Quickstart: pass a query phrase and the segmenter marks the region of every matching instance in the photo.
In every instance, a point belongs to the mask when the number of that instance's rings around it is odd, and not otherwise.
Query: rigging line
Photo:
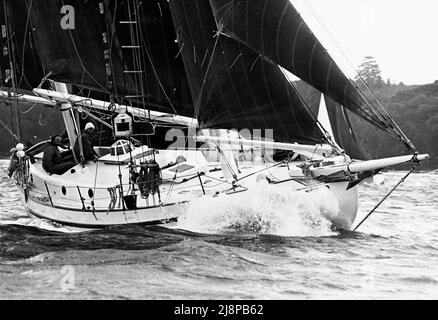
[[[20,79],[18,84],[20,87],[21,82],[23,78],[23,76],[27,83],[28,82],[25,76],[24,75],[24,70],[25,52],[25,48],[27,37],[27,32],[30,19],[30,15],[32,7],[33,1],[34,0],[31,0],[29,6],[27,14],[26,23],[24,33],[23,46],[22,44],[23,50],[22,54],[21,67],[21,74]]]
[[[142,14],[141,10],[144,8],[142,2],[140,3],[136,0],[136,9],[135,13],[139,23],[136,24],[137,29],[136,36],[136,43],[139,47],[142,42],[144,37],[141,18]],[[141,99],[143,106],[148,105],[149,107],[150,101],[150,95],[147,89],[147,77],[144,76],[144,74],[140,74],[140,79]],[[146,59],[145,55],[144,50],[140,50],[137,54],[137,58],[139,67],[140,70],[142,66],[146,66]],[[146,108],[143,107],[145,118],[151,118],[150,111],[150,107],[146,112]],[[146,83],[146,92],[144,87],[142,83]],[[147,37],[147,31],[146,33],[146,39]],[[147,104],[145,98],[147,98]]]
[[[346,61],[353,70],[354,70],[358,77],[372,95],[379,106],[384,112],[389,119],[391,123],[395,126],[396,131],[399,135],[398,138],[402,137],[400,140],[408,144],[411,149],[416,152],[416,148],[393,119],[384,107],[371,89],[360,74],[353,65],[351,61],[345,53],[328,28],[308,0],[305,0],[305,4],[309,9],[320,25],[326,32]],[[355,86],[356,90],[361,93],[356,84],[352,81]],[[372,105],[374,105],[365,95],[366,100]],[[373,110],[373,108],[370,109]]]
[[[410,174],[412,174],[419,164],[420,163],[416,163],[406,175],[402,178],[401,179],[388,193],[368,214],[354,229],[353,231],[355,231],[364,223],[386,199],[401,185]]]
[[[364,101],[367,106],[368,106],[369,110],[360,110],[363,112],[363,116],[365,115],[366,117],[369,121],[373,119],[372,115],[374,114],[379,120],[383,122],[382,120],[381,120],[383,116],[381,113],[377,113],[377,110],[376,110],[370,106],[374,104],[359,90],[358,91],[357,85],[348,77],[343,73],[359,94],[359,95]],[[320,44],[325,51],[327,55],[331,56],[325,47],[324,47],[321,42]],[[389,133],[386,129],[384,125],[379,128]],[[338,47],[338,50],[341,51],[340,46],[336,43]],[[321,21],[319,21],[321,25],[323,24],[321,19],[318,19]],[[311,12],[316,16],[318,15],[314,12]],[[373,112],[370,115],[369,111]],[[347,56],[345,58],[348,60]],[[331,59],[334,61],[333,57]],[[324,30],[324,26],[322,26],[323,28]],[[311,29],[310,31],[313,33]],[[304,23],[304,18],[303,21]]]
[[[17,91],[16,74],[15,67],[17,65],[14,52],[15,50],[13,39],[15,35],[13,28],[11,13],[6,10],[6,2],[2,2],[4,3],[4,12],[5,22],[7,30],[13,31],[7,43],[8,49],[8,56],[11,72],[11,81],[12,89],[16,95]],[[17,105],[16,115],[17,125],[17,134],[20,140],[22,140],[22,134],[21,119],[19,110],[18,99],[18,95],[15,101]],[[10,95],[10,100],[11,116],[12,118],[12,98]]]
[[[269,99],[269,104],[273,110],[277,109],[276,108],[276,103],[274,103],[275,97],[273,99],[274,93],[268,77],[267,76],[269,69],[265,62],[261,61],[259,65],[261,73],[263,76],[263,86],[265,90],[266,95]],[[282,116],[277,112],[273,112],[285,135],[288,136],[287,125],[281,121]],[[251,85],[246,71],[248,69],[244,67],[244,72],[246,80],[248,83],[248,87],[250,90],[252,99],[254,103],[258,110],[259,109],[259,105],[256,100],[253,94],[251,89]],[[266,128],[272,127],[268,123],[261,111],[258,111],[259,114],[261,119],[263,119]],[[291,115],[296,121],[295,113],[292,111]],[[291,93],[287,92],[288,98],[290,102],[290,94]],[[274,68],[282,70],[278,66],[274,66],[273,70]],[[301,126],[298,126],[298,129],[302,132]],[[247,119],[246,110],[243,110]],[[239,104],[241,104],[240,100],[238,97]]]
[[[131,12],[131,1],[126,1],[127,7],[128,20],[137,22],[134,24],[129,24],[129,37],[131,45],[135,45],[139,43],[138,40],[138,35],[140,28],[139,26],[140,22],[137,11],[139,6],[137,1],[133,1],[134,13]],[[133,82],[134,80],[133,86],[137,92],[139,88],[142,97],[141,101],[142,101],[144,105],[144,92],[142,84],[142,74],[135,74],[133,77]],[[142,70],[141,65],[141,59],[138,54],[137,50],[132,50],[130,57],[132,58],[133,70]],[[132,102],[128,99],[128,100],[132,107]],[[132,15],[136,18],[134,20]]]
[[[136,21],[135,25],[137,25],[139,21],[133,20],[133,19],[131,11],[131,0],[126,0],[128,20],[131,21]],[[134,38],[133,25],[132,23],[128,25],[129,27],[129,39],[132,45],[133,43],[134,45]],[[131,51],[131,54],[132,62],[134,70],[139,69],[137,65],[136,55],[136,51]],[[133,77],[134,83],[134,88],[138,88],[142,85],[139,85],[139,81],[136,73]]]
[[[349,83],[353,86],[354,90],[358,93],[359,97],[361,98],[368,108],[368,109],[360,110],[364,113],[363,114],[367,116],[372,120],[372,116],[374,115],[381,123],[378,124],[382,126],[381,129],[385,131],[388,129],[385,125],[387,121],[384,114],[379,111],[369,97],[363,92],[362,91],[356,83],[356,82],[351,79],[347,77],[346,77]],[[379,102],[377,98],[373,93],[366,83],[362,80],[363,84],[367,87],[370,92],[375,98],[377,102]],[[385,111],[383,107],[382,105],[381,108]],[[360,74],[359,77],[361,77]]]
[[[166,196],[166,203],[168,203],[170,198],[170,195],[173,190],[177,176],[177,175],[180,167],[179,162],[177,168],[176,166],[175,174],[171,182],[171,184],[169,188],[168,192]]]
[[[5,42],[0,42],[0,44],[2,47],[10,41],[15,35],[15,33],[13,33],[9,36],[8,34],[5,40],[3,41]],[[6,13],[5,11],[5,15],[6,17]]]
[[[236,182],[240,181],[249,177],[258,173],[269,170],[273,168],[284,164],[286,162],[282,161],[273,165],[257,171],[249,174],[240,178],[234,181]]]
[[[226,36],[230,37],[243,45],[248,48],[259,54],[259,56],[264,57],[264,60],[268,62],[277,67],[278,67],[278,65],[274,63],[274,62],[261,52],[250,46],[245,42],[234,34],[227,34],[223,32],[224,24],[220,24],[216,36],[219,37],[219,35],[223,34]],[[202,93],[204,86],[205,81],[209,71],[210,63],[205,76],[204,79],[199,96],[200,97]],[[316,118],[305,103],[303,103],[308,111],[314,119],[316,123],[319,123],[315,120]],[[196,112],[198,111],[200,101],[199,98],[197,104],[195,108]],[[326,139],[328,143],[332,145],[328,139]],[[214,53],[214,52],[213,51],[211,58],[212,60]],[[303,101],[302,97],[299,98]],[[290,80],[286,82],[290,83]],[[284,72],[282,70],[283,74],[284,76]],[[215,46],[216,48],[216,44],[215,42]],[[296,90],[295,86],[294,89]]]
[[[384,120],[389,120],[389,122],[393,125],[398,138],[407,145],[410,149],[416,153],[417,153],[417,149],[411,141],[405,134],[394,120],[387,110],[386,110],[375,95],[373,91],[369,88],[368,84],[364,81],[361,75],[359,75],[363,82],[377,102],[380,107],[388,118]]]
[[[120,156],[117,152],[117,156],[118,174],[119,172],[118,176],[120,185],[119,194],[119,209],[120,207],[120,203],[121,201],[123,212],[125,213],[126,208],[125,205],[123,198],[124,194],[122,178],[121,167]]]
[[[129,28],[130,32],[131,43],[139,46],[139,50],[133,51],[131,52],[134,66],[134,68],[140,70],[144,70],[144,68],[147,64],[144,50],[142,50],[140,44],[144,44],[143,45],[146,49],[149,42],[147,38],[147,31],[144,37],[141,19],[141,7],[143,3],[140,3],[136,0],[134,5],[135,9],[134,12],[136,20],[135,28],[135,32],[133,31],[133,27],[131,24]],[[150,109],[146,110],[145,105],[149,106],[153,105],[150,101],[150,95],[145,93],[145,89],[142,83],[145,83],[147,93],[148,91],[148,83],[147,76],[144,80],[144,74],[139,74],[137,80],[137,75],[134,76],[135,88],[140,88],[141,102],[143,105],[144,119],[150,119]],[[131,15],[131,11],[130,6],[128,1],[128,11],[129,19],[132,20]],[[128,100],[131,105],[132,105],[132,101]],[[146,102],[145,96],[148,100]]]
[[[113,20],[111,21],[110,11],[108,3],[108,1],[106,1],[105,6],[105,25],[107,32],[108,35],[111,30],[111,35],[109,45],[107,45],[107,50],[108,48],[110,66],[112,71],[112,76],[113,84],[114,84],[112,88],[114,91],[116,98],[118,98],[118,93],[116,77],[116,73],[114,72],[113,55],[112,50],[113,52],[113,44],[115,40],[116,30],[115,25],[116,13],[118,4],[118,0],[115,1]],[[108,75],[106,80],[106,84],[108,87]]]
[[[86,109],[85,107],[81,106],[83,112],[89,117],[97,121],[103,125],[111,129],[113,128],[112,125],[109,124],[100,118],[92,114],[91,111]],[[99,144],[101,141],[101,136],[102,132],[100,132],[99,140]]]
[[[182,118],[176,110],[172,103],[163,86],[161,80],[160,80],[154,65],[148,49],[145,46],[145,49],[148,59],[150,63],[155,76],[165,96],[176,116],[180,117],[181,121],[182,119]]]
[[[47,125],[49,121],[46,121],[44,124],[43,120],[43,116],[42,118],[44,107],[42,107],[40,111],[39,119],[38,124],[42,127],[46,126]]]
[[[167,67],[167,69],[171,71],[166,73],[168,77],[169,84],[175,85],[174,79],[173,72],[174,67],[172,66],[170,54],[168,44],[168,32],[166,32],[166,21],[161,8],[160,1],[157,2],[157,3],[160,10],[160,15],[159,19],[160,23],[160,29],[163,41],[163,52],[164,50],[163,54],[165,55],[165,59]],[[174,88],[173,95],[175,92],[176,88]],[[173,30],[172,34],[172,38],[174,35]],[[172,21],[171,18],[170,21]],[[174,30],[174,28],[171,29]]]
[[[200,29],[192,30],[190,26],[192,22],[187,13],[187,8],[184,4],[183,9],[185,23],[188,27],[188,36],[192,43],[196,43],[194,34],[199,32],[202,37],[203,46],[208,49],[211,47],[211,42],[210,35],[206,35],[212,31],[210,30],[206,31],[206,27],[201,23],[198,28]],[[227,105],[224,91],[220,86],[218,91],[221,99],[224,105]],[[201,22],[203,16],[200,10],[199,4],[200,3],[196,2],[196,15]],[[218,111],[213,107],[213,111],[217,119],[219,116]],[[213,75],[214,81],[218,81],[218,77],[214,72]],[[196,119],[196,106],[193,106],[194,112],[194,116]],[[204,69],[198,66],[197,66],[202,75]],[[232,119],[232,114],[227,107],[227,112]],[[210,58],[213,59],[213,55],[215,54],[214,50],[213,50]],[[201,93],[201,87],[198,92]],[[217,25],[215,24],[215,25],[217,29]],[[199,99],[201,96],[199,95]]]
[[[383,114],[377,110],[372,102],[369,98],[358,86],[352,79],[348,79],[348,82],[352,85],[354,89],[358,94],[360,98],[361,98],[368,108],[368,109],[361,110],[363,115],[367,116],[369,120],[373,120],[373,115],[381,122],[377,124],[375,125],[377,126],[384,131],[387,131],[390,135],[391,133],[392,132],[388,132],[388,128],[385,125],[387,120]]]
[[[297,94],[297,95],[308,113],[309,113],[315,123],[322,132],[324,137],[326,141],[327,142],[339,152],[342,154],[342,150],[340,150],[340,148],[336,143],[333,136],[332,138],[331,136],[318,119],[318,118],[312,111],[310,107],[304,99],[298,89],[292,81],[288,81],[290,86],[293,87]],[[280,69],[285,77],[286,77],[281,67]]]
[[[305,137],[306,135],[303,129],[303,126],[300,125],[300,121],[297,118],[299,111],[294,108],[297,93],[295,89],[290,85],[290,81],[281,68],[278,64],[275,69],[279,70],[283,77],[282,85],[284,85],[285,89],[284,91],[287,95],[287,99],[289,102],[288,109],[292,122],[299,125],[296,125],[296,127],[299,131],[301,137]],[[282,120],[282,116],[276,111],[276,116],[279,120],[279,122],[284,129],[285,136],[289,136],[286,123]],[[262,62],[261,65],[262,71],[265,77],[265,70],[264,65]],[[272,97],[269,95],[270,99]],[[304,127],[306,125],[303,123]],[[289,126],[291,126],[290,124],[289,122]]]
[[[137,0],[134,0],[132,5],[133,9],[133,14],[131,11],[131,7],[128,0],[128,11],[130,21],[136,21],[136,24],[130,24],[130,35],[131,45],[139,45],[139,34],[141,31],[141,20],[139,14],[139,9],[140,5]],[[134,75],[136,85],[140,90],[141,100],[144,106],[144,94],[145,96],[143,85],[143,73],[139,73]],[[142,67],[142,60],[140,55],[137,50],[133,50],[132,53],[134,69],[137,70],[144,70]],[[133,20],[131,14],[134,16]],[[143,112],[146,114],[146,111]]]
[[[355,143],[355,144],[359,146],[358,140],[354,131],[353,128],[352,122],[350,120],[347,109],[342,106],[340,106],[340,111],[343,119],[347,125],[348,126],[348,130],[350,133]]]
[[[96,165],[94,181],[93,192],[93,197],[92,199],[94,203],[96,192],[97,178],[99,163],[99,161],[96,161]],[[100,140],[102,133],[102,131],[100,131],[99,136],[99,140]]]
[[[14,137],[18,143],[20,141],[19,137],[15,134],[15,127],[13,119],[13,112],[11,100],[11,96],[12,95],[8,94],[8,98],[4,100],[5,102],[5,103],[9,104],[9,108],[10,116],[11,126],[10,130],[8,130],[11,134],[12,145],[14,142]]]
[[[243,66],[242,71],[243,76],[242,79],[246,82],[245,85],[250,93],[252,102],[255,107],[255,109],[259,115],[259,119],[262,119],[265,128],[269,128],[269,124],[265,118],[262,112],[260,112],[260,104],[254,96],[253,90],[251,87],[251,82],[248,75],[247,68],[244,61],[241,61],[241,65]],[[240,106],[242,108],[242,112],[247,120],[251,117],[246,116],[250,110],[244,108],[237,92],[236,85],[233,84],[232,86],[235,93]],[[262,62],[260,67],[264,77],[264,87],[267,93],[271,99],[270,88],[266,80],[266,71]],[[243,55],[239,45],[239,55],[236,60]],[[231,118],[233,118],[232,110],[227,110]],[[279,121],[283,130],[287,132],[282,122]],[[271,107],[274,108],[274,105],[271,100]],[[279,118],[278,112],[275,117]],[[221,91],[221,96],[223,97],[224,94]],[[230,73],[231,83],[233,82]],[[225,101],[225,97],[221,99]],[[257,61],[258,56],[255,60]]]
[[[13,141],[14,138],[17,141],[19,141],[18,135],[17,137],[16,135],[0,118],[0,124],[11,136]],[[13,142],[12,143],[13,145]]]
[[[222,183],[226,183],[232,185],[233,185],[233,183],[225,180],[221,180],[221,179],[209,176],[205,174],[204,173],[204,177],[214,180],[218,181]]]
[[[30,112],[37,104],[38,103],[34,103],[28,110],[21,112],[22,114],[26,114]]]
[[[221,155],[222,153],[222,157],[224,160],[225,164],[230,172],[232,173],[234,179],[236,180],[238,172],[235,173],[230,163],[220,147],[218,146],[216,146],[216,147]],[[233,153],[232,156],[234,157]],[[231,152],[232,154],[232,151]]]
[[[73,35],[71,29],[68,29],[68,33],[73,46],[75,52],[80,64],[83,69],[87,74],[96,84],[99,87],[105,92],[106,92],[106,88],[99,82],[97,80],[88,70],[85,66],[79,53],[78,49],[74,40]],[[63,6],[64,4],[64,0],[62,2]]]
[[[215,37],[216,37],[212,52],[209,61],[206,72],[205,73],[201,87],[195,107],[195,113],[196,117],[198,116],[200,107],[201,97],[203,93],[207,79],[207,77],[210,71],[213,60],[213,58],[215,54],[217,46],[223,27],[223,25],[220,25],[217,32],[216,33]]]
[[[355,67],[349,58],[342,49],[342,48],[339,44],[336,39],[330,31],[330,30],[326,25],[321,17],[314,8],[308,0],[304,0],[305,5],[307,6],[310,11],[310,13],[314,16],[316,20],[319,24],[322,29],[327,33],[327,35],[336,47],[336,48],[346,61],[355,73],[357,72]]]

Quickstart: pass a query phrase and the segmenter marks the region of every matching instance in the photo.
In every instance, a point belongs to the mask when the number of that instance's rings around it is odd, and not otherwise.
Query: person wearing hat
[[[97,160],[98,156],[94,149],[94,140],[92,135],[95,129],[95,127],[92,122],[88,122],[85,126],[84,130],[81,135],[82,148],[83,152],[83,159],[82,163],[85,163],[90,160],[95,161]],[[79,139],[77,139],[74,146],[74,151],[77,157],[77,159],[81,159],[80,154]]]
[[[8,169],[8,174],[9,178],[11,178],[18,165],[18,160],[17,151],[18,151],[15,147],[10,150],[10,163]]]
[[[76,164],[71,161],[64,161],[61,153],[58,147],[62,146],[61,145],[62,137],[59,135],[55,135],[51,137],[51,140],[46,147],[44,151],[42,162],[42,166],[44,170],[50,174],[54,174],[61,175],[71,168]]]

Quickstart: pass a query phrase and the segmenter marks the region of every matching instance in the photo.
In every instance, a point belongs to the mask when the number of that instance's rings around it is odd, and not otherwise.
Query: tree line
[[[431,159],[422,163],[422,169],[438,169],[438,80],[433,83],[424,85],[406,85],[401,82],[397,84],[393,83],[389,80],[383,81],[378,63],[373,57],[365,57],[363,62],[359,67],[356,82],[359,87],[363,87],[364,81],[406,135],[413,143],[420,153],[430,153]],[[378,158],[409,154],[407,148],[382,131],[364,121],[353,114],[349,113],[356,135],[360,137],[371,158]],[[301,81],[297,81],[295,85],[312,110],[318,110],[321,93]]]

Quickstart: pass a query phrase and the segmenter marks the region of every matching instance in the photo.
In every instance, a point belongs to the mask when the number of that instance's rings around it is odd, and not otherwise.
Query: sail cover
[[[287,0],[209,0],[213,10],[214,16],[223,33],[232,38],[252,48],[267,59],[285,68],[343,106],[367,121],[398,138],[403,134],[393,123],[391,118],[386,113],[379,110],[379,106],[373,106],[367,98],[358,90],[353,82],[343,73],[291,3]]]
[[[175,59],[179,49],[175,41],[175,34],[167,0],[153,0],[143,1],[133,0],[121,1],[115,0],[103,1],[95,0],[85,1],[63,0],[50,0],[40,1],[26,0],[29,9],[34,35],[36,39],[38,51],[46,73],[52,72],[50,79],[71,84],[97,92],[102,92],[111,97],[126,99],[144,106],[149,109],[176,114],[192,116],[193,111],[182,59]]]
[[[318,143],[326,141],[324,136],[311,113],[307,109],[294,88],[278,66],[269,62],[255,50],[243,43],[220,33],[214,19],[213,13],[209,2],[205,0],[170,0],[170,6],[174,21],[176,32],[187,74],[198,120],[201,128],[243,129],[272,129],[275,140],[290,141],[305,143]]]

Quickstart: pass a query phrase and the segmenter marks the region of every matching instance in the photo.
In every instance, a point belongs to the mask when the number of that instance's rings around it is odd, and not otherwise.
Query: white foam
[[[335,216],[338,211],[338,204],[331,193],[325,188],[308,193],[301,191],[292,192],[289,188],[278,185],[274,186],[259,182],[256,189],[236,194],[232,196],[204,197],[193,201],[187,205],[187,209],[179,219],[175,227],[195,232],[206,233],[241,232],[287,236],[324,236],[333,234],[330,228],[331,223],[325,217]]]

